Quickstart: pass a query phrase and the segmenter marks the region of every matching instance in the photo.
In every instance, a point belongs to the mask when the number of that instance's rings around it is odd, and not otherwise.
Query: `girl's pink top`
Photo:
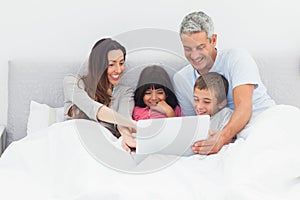
[[[137,121],[139,120],[148,119],[162,118],[166,118],[168,117],[164,114],[157,111],[152,110],[148,107],[144,107],[144,108],[136,106],[135,105],[133,112],[133,116],[132,114],[133,119]],[[180,107],[178,106],[176,106],[174,110],[175,112],[176,117],[178,117],[182,116],[182,112]]]

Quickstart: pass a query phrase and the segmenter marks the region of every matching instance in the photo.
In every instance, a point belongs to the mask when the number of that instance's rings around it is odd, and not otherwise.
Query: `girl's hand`
[[[150,109],[153,110],[154,110],[166,115],[168,117],[174,117],[176,116],[175,112],[171,106],[165,101],[159,101],[155,106],[151,106]]]

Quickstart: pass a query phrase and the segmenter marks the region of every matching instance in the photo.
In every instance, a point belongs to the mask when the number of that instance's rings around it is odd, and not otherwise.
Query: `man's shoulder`
[[[194,68],[189,64],[187,65],[180,70],[175,73],[173,77],[174,81],[176,79],[180,79],[184,78],[189,77],[194,73]]]
[[[218,50],[218,56],[223,57],[239,57],[243,55],[250,55],[250,54],[247,49],[243,48],[230,48],[228,49],[224,49]]]

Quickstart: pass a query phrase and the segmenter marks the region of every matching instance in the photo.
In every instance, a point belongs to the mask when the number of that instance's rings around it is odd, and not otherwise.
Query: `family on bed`
[[[109,38],[99,40],[93,47],[89,56],[87,74],[83,76],[66,76],[64,80],[65,105],[66,115],[71,118],[83,118],[97,121],[110,130],[113,135],[122,138],[122,147],[129,152],[136,147],[135,139],[132,135],[136,130],[136,121],[142,119],[199,115],[211,115],[211,125],[208,139],[196,142],[191,147],[195,154],[215,154],[225,145],[231,143],[235,137],[247,137],[242,130],[250,126],[256,116],[263,111],[276,104],[268,95],[260,77],[258,68],[254,60],[248,52],[242,49],[216,49],[217,36],[214,32],[213,20],[203,12],[192,12],[184,17],[180,27],[180,37],[186,58],[190,64],[177,72],[173,77],[174,86],[168,74],[162,66],[148,66],[142,70],[135,92],[130,86],[118,84],[123,74],[126,55],[126,50],[120,43]]]

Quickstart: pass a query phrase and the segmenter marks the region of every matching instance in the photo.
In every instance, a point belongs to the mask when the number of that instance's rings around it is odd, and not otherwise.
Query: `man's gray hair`
[[[185,34],[195,33],[203,31],[205,31],[207,35],[207,38],[212,39],[212,35],[214,34],[214,27],[212,19],[202,11],[197,11],[199,12],[193,12],[185,16],[181,23],[180,30],[180,35],[184,33]]]

